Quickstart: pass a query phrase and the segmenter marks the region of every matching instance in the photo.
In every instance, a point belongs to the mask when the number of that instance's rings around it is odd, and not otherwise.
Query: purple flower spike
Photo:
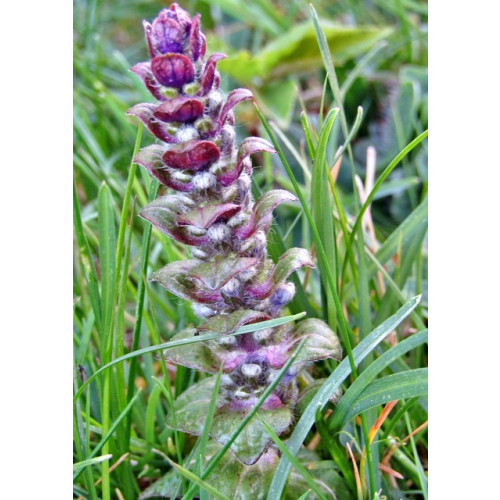
[[[220,151],[214,143],[209,141],[194,141],[176,149],[172,149],[168,151],[163,155],[163,159],[167,165],[175,169],[198,170],[218,160],[220,155]]]
[[[275,264],[267,255],[267,235],[272,223],[272,212],[280,203],[296,201],[296,197],[284,190],[271,190],[255,201],[252,192],[252,154],[259,152],[275,153],[273,146],[261,137],[249,137],[239,143],[236,135],[234,109],[238,103],[254,98],[251,90],[238,88],[226,95],[219,88],[220,76],[216,68],[218,62],[227,56],[217,52],[205,59],[206,39],[200,29],[201,21],[199,14],[192,17],[174,2],[169,9],[163,9],[153,22],[143,24],[152,61],[136,64],[132,69],[156,99],[155,103],[137,104],[129,110],[159,139],[158,143],[141,149],[134,160],[166,187],[164,194],[144,207],[138,214],[173,240],[191,247],[189,259],[170,263],[151,277],[178,297],[191,303],[193,314],[206,323],[175,334],[174,340],[188,339],[199,333],[211,332],[217,335],[210,340],[168,349],[164,355],[170,362],[213,374],[224,368],[210,434],[214,441],[224,444],[275,378],[277,372],[290,357],[300,340],[305,338],[306,342],[293,364],[259,409],[259,414],[279,436],[288,431],[293,420],[300,391],[295,377],[306,364],[316,360],[340,356],[340,347],[337,337],[323,321],[307,319],[295,327],[291,324],[257,330],[241,335],[232,335],[239,327],[279,316],[281,311],[294,297],[295,285],[287,279],[291,274],[304,266],[313,267],[311,255],[304,249],[288,249]],[[215,377],[209,377],[189,387],[174,403],[177,429],[197,435],[203,432]],[[250,465],[261,459],[273,441],[259,419],[255,418],[249,422],[246,432],[237,437],[230,448],[240,462]],[[266,486],[257,479],[251,491],[265,490]],[[167,425],[172,428],[173,422],[167,416]]]
[[[175,121],[184,123],[193,121],[203,115],[204,109],[203,103],[200,100],[193,98],[180,97],[175,99],[166,101],[159,105],[154,112],[154,116],[165,122],[171,122]]]
[[[161,84],[168,87],[180,88],[186,83],[192,82],[194,78],[194,71],[193,66],[189,58],[181,54],[168,53],[163,55],[155,57],[151,63],[151,68],[154,75]]]

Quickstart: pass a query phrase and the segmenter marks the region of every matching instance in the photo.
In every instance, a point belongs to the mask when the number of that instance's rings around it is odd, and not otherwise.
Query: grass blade
[[[119,416],[113,423],[106,434],[100,441],[93,450],[88,459],[92,459],[101,449],[104,445],[109,439],[120,423],[126,415],[131,409],[133,405],[137,399],[142,390],[143,389],[139,389],[129,403],[124,409]],[[73,477],[73,481],[75,481],[79,475],[81,470]]]
[[[321,492],[318,486],[312,477],[309,473],[296,457],[290,453],[284,444],[274,431],[268,424],[268,423],[257,414],[257,418],[261,421],[266,431],[271,437],[279,449],[288,459],[291,463],[294,468],[300,473],[309,486],[316,494],[321,500],[326,500],[325,496]]]
[[[317,410],[323,408],[335,391],[351,373],[349,361],[344,359],[326,381],[313,398],[299,420],[287,444],[288,450],[294,455],[298,452],[315,420]],[[404,320],[417,305],[420,300],[418,296],[411,299],[392,316],[379,326],[354,348],[353,355],[356,364],[360,363],[380,342]],[[280,460],[267,496],[267,500],[279,500],[291,468],[291,464],[287,458],[283,456]]]
[[[345,421],[349,420],[358,414],[370,408],[398,399],[404,399],[426,395],[428,386],[428,368],[421,368],[393,374],[374,381],[365,388],[358,398],[356,403],[351,407],[346,416]]]
[[[363,215],[368,207],[371,203],[376,193],[384,181],[387,177],[403,158],[407,156],[420,142],[428,136],[428,129],[418,136],[404,148],[398,154],[384,170],[377,180],[362,206],[360,212],[359,212],[352,230],[348,247],[347,245],[346,255],[352,246],[356,232],[360,227]]]
[[[348,389],[337,406],[329,421],[328,426],[331,431],[344,426],[348,422],[347,417],[350,409],[356,404],[357,400],[373,379],[396,359],[404,355],[409,351],[426,342],[428,338],[428,333],[426,329],[407,338],[384,353],[364,370]]]
[[[334,236],[334,229],[333,214],[331,208],[331,201],[327,179],[328,175],[325,157],[326,155],[326,148],[331,131],[338,112],[338,107],[330,110],[325,120],[324,126],[321,130],[314,160],[314,166],[311,187],[311,199],[312,205],[311,210],[328,262],[336,262],[336,246]],[[329,288],[326,278],[327,271],[325,267],[326,263],[322,258],[319,262],[320,274],[323,278],[324,287],[326,294],[327,301],[328,321],[330,327],[335,330],[336,322],[336,312],[332,292]],[[338,283],[334,272],[332,272],[334,283]],[[330,266],[333,271],[335,266]]]
[[[110,362],[112,353],[113,319],[115,304],[115,228],[113,206],[110,189],[107,184],[103,183],[98,193],[98,222],[99,256],[101,283],[102,315],[102,325],[100,340],[100,354],[102,362]],[[111,374],[107,372],[103,382],[102,395],[102,425],[103,435],[108,432],[110,421],[111,400],[110,396]],[[105,460],[102,464],[102,494],[104,500],[109,500],[110,492],[109,463]],[[109,453],[109,444],[107,441],[103,447],[103,454]]]
[[[107,461],[112,458],[112,454],[107,454],[102,456],[89,459],[73,464],[73,471],[75,472],[79,472],[83,470],[86,466],[93,465]]]
[[[174,462],[166,456],[163,457],[183,476],[193,483],[206,491],[212,495],[216,498],[223,500],[230,500],[229,498],[221,493],[208,483],[190,471],[179,465]]]
[[[90,248],[84,232],[75,180],[73,183],[73,214],[76,237],[82,263],[82,267],[87,283],[88,291],[97,327],[100,332],[101,326],[101,306],[99,289],[97,275],[94,263],[91,257]]]

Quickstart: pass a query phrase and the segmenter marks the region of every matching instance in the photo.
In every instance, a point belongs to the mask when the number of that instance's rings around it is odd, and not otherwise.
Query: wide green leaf
[[[308,21],[291,28],[285,33],[277,37],[254,56],[247,49],[229,55],[225,60],[220,62],[218,67],[220,71],[229,75],[242,83],[249,83],[255,78],[265,79],[300,72],[310,71],[321,67],[322,61],[320,52],[317,45],[313,26]],[[367,26],[348,27],[339,25],[327,20],[322,20],[321,25],[324,31],[333,56],[339,64],[343,64],[347,60],[365,52],[379,40],[388,37],[393,29]]]

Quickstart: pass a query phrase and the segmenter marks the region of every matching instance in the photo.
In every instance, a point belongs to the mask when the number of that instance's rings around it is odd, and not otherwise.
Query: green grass
[[[284,493],[285,498],[318,498],[326,492],[316,486],[322,482],[348,499],[358,497],[355,473],[345,445],[352,448],[360,476],[362,498],[375,498],[378,491],[390,499],[427,499],[427,430],[426,379],[427,271],[427,86],[426,3],[394,0],[375,1],[367,9],[357,1],[314,2],[315,13],[303,2],[249,1],[179,2],[192,13],[201,12],[210,51],[228,51],[233,63],[222,76],[223,90],[246,85],[255,93],[257,106],[242,104],[237,111],[239,139],[258,132],[275,143],[278,155],[263,155],[262,168],[254,168],[254,193],[281,187],[296,193],[301,203],[278,208],[269,243],[269,254],[275,261],[288,247],[301,245],[315,253],[317,268],[293,276],[298,291],[285,316],[301,313],[324,319],[339,334],[346,358],[340,363],[328,360],[309,366],[299,378],[301,389],[322,378],[320,389],[296,417],[291,434],[272,438],[283,452],[267,498],[279,500],[292,476],[302,478],[303,491]],[[196,439],[164,425],[175,397],[204,376],[198,372],[165,364],[157,355],[177,332],[197,322],[188,304],[147,281],[152,272],[170,262],[186,258],[186,250],[137,217],[138,210],[155,197],[159,187],[142,168],[130,163],[136,150],[154,141],[126,112],[131,105],[151,99],[128,68],[146,57],[141,20],[153,18],[161,4],[121,0],[75,1],[74,208],[74,497],[137,499],[143,489],[173,470],[179,497],[224,498],[210,484],[210,472],[230,455],[229,446],[253,416],[249,415],[224,447],[210,454],[208,432]],[[356,177],[365,183],[367,146],[376,149],[375,173],[364,199],[358,191]],[[251,76],[242,61],[242,50],[249,50],[262,69],[262,79]],[[383,421],[373,442],[369,432],[391,397],[399,401]],[[321,20],[325,19],[353,29],[349,36]],[[337,406],[329,400],[339,386],[345,395]],[[398,477],[378,468],[389,451],[394,450],[386,464]],[[197,453],[209,453],[209,461],[195,460]],[[329,171],[342,156],[339,174]],[[287,45],[301,47],[289,54]],[[211,334],[192,338],[201,342]],[[406,438],[406,446],[393,447]],[[207,429],[213,415],[208,412]]]

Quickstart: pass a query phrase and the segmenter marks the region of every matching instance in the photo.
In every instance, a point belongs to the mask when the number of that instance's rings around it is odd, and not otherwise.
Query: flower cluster
[[[287,279],[291,273],[304,266],[314,266],[310,255],[305,249],[291,248],[275,263],[267,257],[266,245],[274,208],[280,203],[294,201],[296,197],[283,190],[272,190],[254,202],[251,192],[252,153],[275,151],[265,139],[250,137],[236,145],[233,108],[239,103],[252,98],[250,90],[236,88],[225,97],[219,87],[220,77],[215,65],[226,56],[217,52],[206,59],[206,40],[200,29],[200,14],[191,17],[175,3],[170,8],[162,10],[152,24],[143,22],[151,60],[137,64],[131,70],[140,77],[157,102],[134,105],[128,112],[141,120],[158,141],[140,151],[135,160],[170,190],[141,210],[140,215],[165,234],[190,247],[191,259],[172,263],[154,273],[152,279],[174,294],[192,303],[193,312],[205,321],[198,327],[185,330],[173,338],[180,339],[200,333],[214,332],[221,336],[218,340],[170,349],[164,355],[172,362],[210,373],[217,373],[222,363],[224,373],[211,435],[216,442],[225,443],[244,415],[255,404],[283,366],[301,339],[306,338],[305,344],[294,364],[259,410],[279,435],[290,427],[297,395],[296,374],[306,363],[329,357],[339,358],[341,350],[336,336],[322,321],[310,319],[293,326],[287,325],[238,336],[229,335],[241,326],[277,317],[294,296],[295,286]],[[179,429],[192,434],[201,434],[207,409],[207,395],[214,384],[214,377],[209,377],[192,386],[176,400],[176,422]],[[252,439],[237,439],[230,448],[244,464],[255,464],[272,442],[258,419],[252,419],[249,426]]]

